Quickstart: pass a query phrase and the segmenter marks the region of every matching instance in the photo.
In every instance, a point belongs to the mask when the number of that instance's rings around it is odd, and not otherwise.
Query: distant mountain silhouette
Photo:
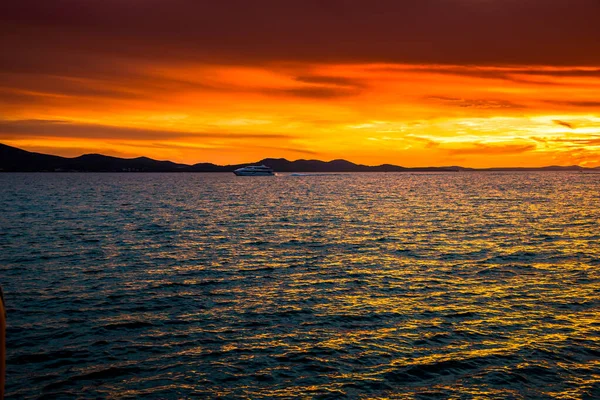
[[[26,151],[0,143],[0,171],[7,172],[150,172],[230,172],[245,165],[266,165],[272,168],[277,172],[452,172],[485,170],[486,171],[534,171],[538,170],[559,171],[600,171],[600,168],[585,168],[577,166],[553,166],[538,168],[497,168],[481,169],[465,168],[456,166],[446,167],[436,167],[410,168],[387,164],[372,166],[357,164],[341,159],[333,160],[328,162],[317,160],[302,160],[290,161],[283,158],[267,158],[254,163],[221,166],[210,163],[200,163],[192,165],[180,164],[169,161],[159,161],[144,157],[128,159],[95,154],[88,154],[73,158],[69,158]]]
[[[126,159],[96,154],[88,154],[73,158],[68,158],[31,152],[5,145],[0,144],[0,171],[87,171],[91,172],[110,171],[141,171],[148,172],[179,171],[190,167],[183,164],[178,164],[168,161],[157,161],[146,157],[142,157],[131,159]]]
[[[459,171],[459,167],[436,167],[414,168],[408,168],[387,164],[376,166],[370,166],[352,163],[346,160],[340,159],[333,160],[328,162],[316,160],[303,160],[289,161],[282,158],[277,159],[267,158],[256,163],[256,165],[264,164],[272,168],[278,172],[382,172],[425,171],[440,171],[455,172]]]

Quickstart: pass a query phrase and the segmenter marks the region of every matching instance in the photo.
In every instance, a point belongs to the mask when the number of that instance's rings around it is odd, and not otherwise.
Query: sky
[[[210,162],[233,165],[269,157],[293,159],[343,159],[370,165],[498,167],[560,165],[600,166],[600,0],[206,0],[8,0],[0,3],[0,143],[33,151],[68,156],[96,153],[125,157],[145,156],[185,163]]]

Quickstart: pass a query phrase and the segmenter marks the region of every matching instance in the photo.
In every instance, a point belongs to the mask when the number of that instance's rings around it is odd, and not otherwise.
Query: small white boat
[[[275,175],[273,169],[263,165],[258,166],[248,166],[234,170],[234,174],[237,176],[271,176]]]

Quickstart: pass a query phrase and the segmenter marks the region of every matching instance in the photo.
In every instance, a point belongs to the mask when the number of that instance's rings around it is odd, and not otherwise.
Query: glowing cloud
[[[117,0],[85,2],[62,0],[60,8],[52,2],[26,0],[0,6],[0,31],[4,50],[0,56],[0,142],[19,147],[65,155],[93,151],[116,155],[146,156],[183,162],[239,163],[267,157],[345,159],[368,164],[498,166],[537,166],[551,164],[600,165],[597,154],[600,131],[600,53],[596,50],[600,27],[591,16],[600,14],[600,3],[586,0],[508,1],[425,0],[420,2],[382,1],[371,5],[309,1],[205,2],[144,2],[144,13]],[[511,30],[504,29],[510,19]]]

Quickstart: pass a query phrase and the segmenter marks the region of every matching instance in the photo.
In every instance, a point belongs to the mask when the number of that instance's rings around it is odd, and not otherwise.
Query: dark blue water
[[[8,313],[7,393],[9,398],[63,397],[156,398],[213,397],[246,398],[340,397],[447,398],[600,398],[600,174],[542,173],[355,174],[332,176],[237,177],[225,174],[0,174],[0,281],[5,291]]]

